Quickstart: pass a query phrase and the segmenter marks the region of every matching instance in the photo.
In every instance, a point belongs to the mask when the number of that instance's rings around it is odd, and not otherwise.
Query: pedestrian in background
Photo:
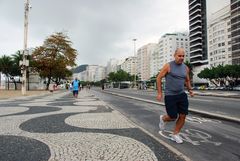
[[[191,96],[194,96],[191,86],[190,81],[189,72],[189,68],[183,63],[184,59],[185,53],[183,48],[179,48],[175,51],[174,56],[175,60],[165,64],[159,73],[157,77],[157,86],[158,90],[157,101],[161,101],[163,97],[162,92],[162,78],[166,77],[165,78],[165,95],[164,99],[166,108],[167,115],[160,115],[160,121],[159,125],[160,131],[164,130],[166,122],[173,121],[177,119],[175,129],[174,128],[173,133],[171,136],[171,140],[172,140],[178,143],[182,143],[183,141],[179,134],[179,133],[185,122],[186,115],[188,114],[188,108],[189,104],[187,94],[185,93],[184,84],[185,84]]]
[[[75,79],[72,83],[73,95],[76,99],[78,96],[78,94],[80,86],[80,82],[76,77]]]
[[[102,90],[104,90],[104,84],[102,84]]]

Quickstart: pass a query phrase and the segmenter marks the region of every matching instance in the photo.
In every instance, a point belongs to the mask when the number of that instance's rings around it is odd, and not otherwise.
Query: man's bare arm
[[[169,64],[165,64],[161,70],[160,71],[158,75],[156,80],[157,82],[157,89],[158,93],[157,100],[161,101],[162,99],[162,78],[166,76],[165,75],[169,72],[170,68]]]
[[[190,75],[190,71],[188,67],[187,68],[187,76],[185,82],[185,84],[189,92],[190,96],[194,96],[191,85]]]

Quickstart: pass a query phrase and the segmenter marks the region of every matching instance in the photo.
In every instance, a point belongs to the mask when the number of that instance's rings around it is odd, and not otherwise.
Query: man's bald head
[[[182,64],[184,60],[185,52],[186,51],[182,48],[177,48],[174,54],[175,62],[178,64]]]
[[[176,55],[178,53],[183,53],[185,56],[185,50],[182,48],[177,48],[175,51],[174,55]]]

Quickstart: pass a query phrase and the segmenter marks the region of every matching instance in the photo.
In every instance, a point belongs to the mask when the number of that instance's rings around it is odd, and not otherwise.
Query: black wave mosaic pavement
[[[111,134],[131,138],[143,143],[151,149],[159,161],[160,160],[182,160],[182,159],[174,155],[167,149],[151,137],[138,128],[110,129],[83,128],[69,125],[65,123],[65,119],[73,115],[87,113],[101,113],[112,112],[113,110],[105,106],[95,106],[91,105],[91,107],[97,107],[97,109],[84,112],[67,113],[61,114],[57,114],[39,117],[34,118],[22,123],[19,128],[30,133],[65,133],[78,132],[102,134]],[[44,161],[49,159],[51,154],[50,153],[49,147],[45,144],[37,140],[25,137],[17,136],[5,136],[0,136],[0,160],[8,160],[15,161],[21,160],[28,161],[33,160],[40,161]],[[60,106],[77,106],[81,107],[82,106],[73,104],[78,101],[84,102],[84,100],[78,99],[73,98],[72,94],[62,97],[58,98],[50,103],[48,103],[46,107],[31,106],[27,111],[17,113],[11,115],[23,115],[41,113],[56,111],[61,110]],[[14,105],[15,108],[21,103],[25,103],[32,100],[20,100],[12,103],[1,106],[0,107],[10,107]],[[83,97],[92,101],[98,101],[94,95]],[[35,97],[38,99],[40,97]],[[158,152],[161,151],[161,153]]]
[[[49,160],[50,156],[51,156],[49,147],[45,144],[37,140],[30,138],[21,136],[7,135],[0,135],[0,160],[3,161],[45,161]]]
[[[26,111],[12,114],[2,115],[0,117],[10,116],[23,115],[27,115],[41,113],[45,113],[49,112],[60,111],[61,109],[62,108],[55,107],[51,107],[47,106],[49,107],[43,106],[28,106],[27,108],[29,109]]]
[[[182,159],[173,155],[169,155],[169,150],[168,150],[151,137],[138,128],[110,129],[103,129],[85,128],[77,127],[69,125],[65,123],[65,119],[73,115],[79,114],[81,113],[65,113],[63,114],[59,114],[40,117],[29,120],[21,124],[20,127],[23,130],[33,133],[65,133],[76,132],[93,133],[100,134],[98,133],[106,134],[110,134],[117,135],[134,139],[140,142],[141,142],[150,148],[158,159],[159,160],[166,160],[166,156],[170,160],[182,160]],[[105,111],[102,106],[102,108],[98,108],[97,110],[92,110],[86,113],[101,112],[108,112],[112,111],[105,107]],[[161,151],[161,154],[158,152]]]
[[[48,106],[79,106],[74,104],[76,101],[56,101],[52,103],[47,103]]]

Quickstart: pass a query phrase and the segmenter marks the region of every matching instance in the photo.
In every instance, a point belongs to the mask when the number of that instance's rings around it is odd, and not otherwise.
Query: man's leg
[[[76,99],[78,96],[78,91],[76,91]]]
[[[164,122],[168,122],[176,120],[175,118],[172,118],[168,115],[163,115],[162,119],[163,119]]]
[[[164,100],[165,102],[166,110],[167,114],[165,115],[160,115],[160,118],[159,127],[161,131],[165,129],[165,123],[167,122],[176,120],[177,116],[177,107],[176,100],[175,96],[165,96]]]
[[[186,115],[184,114],[179,114],[179,116],[177,120],[175,128],[173,133],[174,135],[179,133],[185,122]]]
[[[78,90],[76,93],[76,99],[78,96]]]
[[[175,134],[179,133],[185,122],[186,116],[188,113],[188,107],[189,103],[188,100],[187,95],[188,94],[184,93],[180,95],[178,105],[177,111],[178,109],[179,116],[177,120],[176,125],[174,130],[174,134]]]

